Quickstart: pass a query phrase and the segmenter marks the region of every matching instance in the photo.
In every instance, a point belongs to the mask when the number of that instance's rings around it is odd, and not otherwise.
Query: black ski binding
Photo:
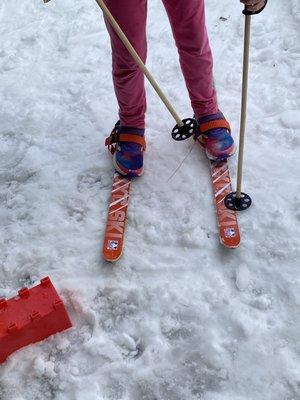
[[[177,141],[181,141],[185,140],[194,135],[195,135],[197,128],[198,125],[196,120],[192,118],[189,118],[182,120],[183,124],[183,126],[179,126],[178,124],[173,128],[172,133],[172,138]]]
[[[229,209],[235,211],[243,211],[247,209],[251,206],[252,202],[251,197],[245,193],[241,192],[241,197],[239,198],[236,197],[236,192],[231,192],[225,197],[224,202],[225,206]]]

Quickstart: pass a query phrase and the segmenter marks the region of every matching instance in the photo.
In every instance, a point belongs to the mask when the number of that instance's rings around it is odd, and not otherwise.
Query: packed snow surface
[[[300,318],[299,241],[300,201],[299,173],[300,125],[300,6],[297,0],[271,2],[262,14],[253,18],[251,47],[248,118],[244,176],[244,188],[254,199],[252,208],[239,216],[242,235],[241,248],[232,251],[222,248],[218,241],[208,163],[200,148],[195,146],[179,170],[172,174],[190,150],[192,142],[176,143],[169,138],[174,122],[151,88],[147,86],[148,100],[146,174],[133,184],[125,251],[122,259],[114,267],[101,260],[101,248],[113,170],[110,157],[102,142],[117,118],[117,106],[112,87],[109,40],[98,5],[91,0],[54,0],[45,6],[41,0],[2,0],[0,6],[0,207],[1,227],[0,256],[0,297],[11,297],[24,285],[30,286],[49,275],[66,303],[74,325],[72,329],[15,353],[0,368],[0,400],[300,400]],[[236,140],[239,127],[243,33],[243,20],[239,1],[208,0],[207,5],[207,23],[214,55],[216,84],[221,109],[231,122]],[[161,0],[150,0],[148,26],[149,50],[148,65],[182,116],[192,116],[167,18]],[[235,182],[237,159],[230,161],[231,172]]]

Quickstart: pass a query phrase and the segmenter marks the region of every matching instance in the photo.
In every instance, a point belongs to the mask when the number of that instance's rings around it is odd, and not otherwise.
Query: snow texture
[[[117,118],[117,106],[112,87],[109,39],[97,4],[91,0],[54,0],[45,6],[41,0],[2,0],[0,6],[0,200],[1,235],[0,248],[0,297],[11,297],[21,286],[34,284],[49,274],[67,305],[74,325],[71,330],[17,352],[0,367],[0,400],[300,400],[300,318],[299,237],[300,207],[299,168],[300,131],[300,10],[298,0],[270,2],[263,14],[253,17],[244,188],[254,198],[253,208],[238,217],[243,235],[241,247],[233,252],[219,246],[213,205],[208,162],[199,148],[194,147],[181,168],[169,179],[189,150],[192,142],[176,143],[169,138],[173,120],[148,85],[148,102],[146,174],[133,185],[124,257],[114,267],[101,260],[101,247],[113,169],[103,142]],[[240,107],[243,22],[239,1],[208,0],[207,5],[207,23],[214,55],[216,84],[220,106],[232,124],[234,136],[238,136]],[[148,65],[182,116],[191,116],[191,111],[166,15],[160,0],[150,0],[148,26],[149,52]],[[235,157],[229,164],[234,180],[237,161]]]

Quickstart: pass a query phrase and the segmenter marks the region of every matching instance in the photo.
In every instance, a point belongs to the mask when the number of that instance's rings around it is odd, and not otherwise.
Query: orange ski
[[[117,261],[121,257],[123,249],[124,241],[125,229],[130,192],[131,181],[121,176],[117,172],[114,175],[110,201],[109,205],[107,221],[103,246],[103,257],[106,261],[113,262]]]
[[[224,200],[227,195],[232,192],[231,180],[227,160],[223,161],[211,161],[211,172],[214,195],[216,208],[217,220],[219,228],[219,234],[221,243],[228,248],[237,248],[240,243],[240,233],[236,213],[237,212],[227,209],[224,203]]]

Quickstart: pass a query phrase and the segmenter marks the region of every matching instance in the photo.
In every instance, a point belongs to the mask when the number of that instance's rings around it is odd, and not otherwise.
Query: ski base
[[[130,180],[121,176],[117,173],[114,173],[110,202],[108,210],[107,220],[102,253],[104,259],[109,262],[116,262],[122,255],[124,243],[125,230],[127,217],[127,212],[129,201],[131,182]]]
[[[241,237],[240,236],[240,232],[238,224],[236,212],[227,208],[224,203],[224,200],[227,195],[232,192],[231,180],[227,160],[222,161],[211,161],[210,165],[211,169],[211,175],[216,209],[218,228],[219,226],[219,235],[221,243],[226,247],[231,248],[237,248],[240,244]]]

